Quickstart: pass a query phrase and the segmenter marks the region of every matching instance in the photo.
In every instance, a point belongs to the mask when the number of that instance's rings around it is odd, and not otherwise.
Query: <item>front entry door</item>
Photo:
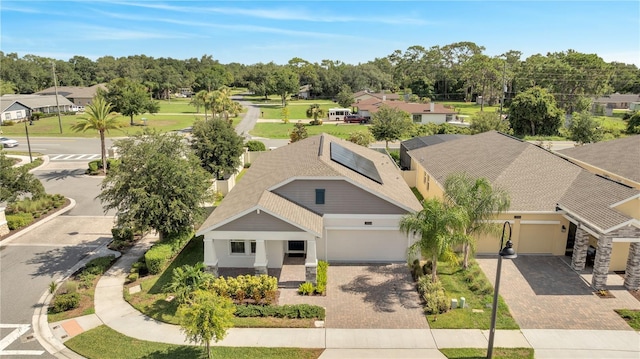
[[[287,252],[290,253],[305,253],[305,241],[288,241],[288,245]]]

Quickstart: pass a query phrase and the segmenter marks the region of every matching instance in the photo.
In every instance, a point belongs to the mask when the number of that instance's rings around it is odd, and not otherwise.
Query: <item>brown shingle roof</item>
[[[560,204],[597,227],[605,230],[631,219],[610,207],[611,205],[634,196],[640,192],[592,174],[552,153],[532,144],[492,131],[409,151],[410,156],[419,162],[441,185],[450,174],[457,172],[465,172],[474,177],[485,177],[493,184],[502,187],[511,194],[511,211],[555,211],[556,204]]]
[[[321,232],[322,224],[320,216],[305,209],[270,192],[270,189],[275,188],[291,178],[301,177],[308,178],[340,177],[409,211],[421,209],[421,205],[403,180],[400,172],[388,156],[381,153],[326,134],[322,134],[299,141],[263,154],[254,162],[243,178],[224,199],[201,226],[200,233],[213,229],[225,221],[257,206],[287,219],[303,228]],[[373,161],[382,179],[382,185],[331,160],[330,155],[330,142],[337,142],[342,146]]]
[[[637,135],[604,142],[594,143],[557,151],[562,155],[592,165],[630,180],[636,182],[640,183],[640,135]]]
[[[66,97],[67,98],[86,98],[91,99],[96,95],[98,88],[105,90],[108,88],[103,84],[99,84],[88,87],[72,86],[60,86],[57,88],[58,94]],[[37,92],[34,94],[45,95],[55,95],[55,87],[51,87]]]

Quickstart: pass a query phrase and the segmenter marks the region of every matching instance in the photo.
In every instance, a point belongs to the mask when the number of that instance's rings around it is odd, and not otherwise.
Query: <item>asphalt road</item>
[[[46,169],[35,171],[36,176],[40,178],[48,193],[60,193],[76,200],[76,206],[69,212],[39,226],[33,228],[14,239],[0,241],[0,356],[20,358],[27,354],[32,357],[43,358],[54,358],[47,352],[33,339],[32,318],[42,296],[47,290],[50,282],[66,275],[72,267],[98,247],[107,243],[111,235],[110,231],[113,226],[113,216],[104,216],[100,203],[95,198],[99,192],[100,178],[84,176],[81,163],[57,163],[51,162]]]

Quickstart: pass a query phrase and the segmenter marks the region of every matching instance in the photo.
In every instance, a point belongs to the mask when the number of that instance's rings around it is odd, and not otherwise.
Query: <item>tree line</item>
[[[284,103],[288,96],[296,94],[300,85],[311,84],[311,95],[316,98],[334,98],[347,87],[352,91],[369,90],[375,92],[383,90],[409,95],[415,99],[426,99],[438,101],[474,101],[477,96],[482,96],[485,104],[497,104],[504,98],[507,104],[517,94],[534,87],[544,88],[553,95],[560,108],[566,113],[580,112],[588,107],[590,98],[612,93],[640,93],[640,71],[636,65],[616,62],[607,63],[596,54],[585,54],[573,50],[533,55],[523,60],[521,51],[512,50],[498,56],[487,56],[485,47],[470,42],[458,42],[452,44],[427,48],[417,45],[403,51],[397,50],[388,56],[355,65],[336,60],[322,60],[319,64],[296,56],[283,65],[272,63],[241,64],[237,63],[222,64],[210,55],[183,60],[168,58],[155,58],[144,55],[122,57],[104,56],[94,61],[82,56],[75,56],[66,61],[31,55],[20,57],[15,53],[0,52],[0,92],[28,94],[53,86],[53,66],[60,86],[90,86],[122,78],[144,85],[155,99],[166,99],[186,88],[194,94],[203,90],[210,92],[224,87],[245,87],[260,95],[279,95]]]

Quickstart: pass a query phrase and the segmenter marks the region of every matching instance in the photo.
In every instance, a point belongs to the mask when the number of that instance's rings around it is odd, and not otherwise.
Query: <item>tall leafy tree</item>
[[[445,197],[453,205],[457,205],[465,212],[467,220],[464,226],[464,230],[465,236],[459,237],[464,240],[463,244],[463,268],[466,269],[468,265],[469,256],[474,247],[474,243],[478,235],[491,233],[495,231],[497,227],[490,220],[499,214],[507,211],[510,205],[509,193],[499,187],[493,187],[486,178],[474,178],[465,173],[454,173],[446,178],[444,185]]]
[[[99,94],[105,97],[106,101],[112,104],[114,110],[130,118],[130,125],[134,125],[133,117],[145,113],[156,113],[160,110],[158,102],[154,101],[144,85],[125,78],[119,78],[109,82],[106,86],[108,91],[103,91],[99,90]]]
[[[508,134],[512,134],[513,130],[511,129],[509,121],[501,118],[499,112],[478,112],[473,115],[471,124],[469,128],[473,134],[476,134],[491,131],[493,130]]]
[[[196,121],[193,126],[192,139],[191,146],[197,156],[200,160],[202,166],[205,170],[214,175],[216,179],[222,179],[237,172],[237,169],[240,165],[240,157],[243,152],[243,138],[237,134],[229,122],[219,118],[213,118],[212,120],[206,121]]]
[[[516,135],[555,135],[562,124],[564,117],[563,111],[559,109],[553,96],[546,89],[538,87],[534,87],[516,95],[509,108],[509,120]]]
[[[80,121],[72,125],[71,129],[77,132],[85,132],[89,130],[97,131],[99,133],[101,149],[102,170],[106,173],[107,169],[105,134],[114,129],[119,129],[121,126],[117,119],[117,114],[113,113],[111,104],[106,102],[106,101],[102,96],[96,95],[85,109],[85,116],[80,118]]]
[[[0,151],[0,202],[13,202],[20,196],[26,194],[31,194],[33,198],[38,198],[46,194],[45,190],[42,184],[33,174],[29,172],[28,168],[23,166],[14,167],[14,162],[12,158],[8,158],[3,151]]]
[[[219,296],[215,293],[203,290],[196,290],[188,302],[179,306],[177,314],[180,319],[180,325],[182,330],[186,335],[188,340],[205,347],[206,354],[207,358],[211,358],[211,353],[210,346],[211,340],[217,342],[225,337],[228,329],[234,325],[232,321],[236,308],[229,298]]]
[[[437,281],[437,264],[438,258],[446,253],[454,243],[461,242],[458,238],[461,234],[465,224],[468,220],[464,211],[459,206],[452,206],[436,198],[429,198],[422,201],[423,209],[417,212],[404,215],[400,221],[400,229],[404,232],[409,235],[415,234],[419,239],[409,248],[412,253],[421,254],[425,257],[430,258],[432,267],[432,281]]]
[[[589,112],[584,111],[582,112],[573,114],[570,129],[569,127],[570,134],[569,138],[574,141],[580,144],[584,144],[598,142],[602,140],[604,134],[600,126],[600,122],[595,119]]]
[[[183,136],[173,133],[161,133],[151,130],[146,130],[141,134],[116,141],[115,145],[119,148],[120,163],[110,169],[101,185],[102,191],[98,197],[102,202],[105,211],[115,209],[118,226],[133,228],[138,231],[157,230],[161,240],[168,234],[178,232],[192,228],[203,213],[203,205],[209,198],[210,176],[200,165],[199,160],[184,141]]]
[[[341,107],[346,108],[350,107],[355,101],[354,95],[352,90],[351,89],[348,85],[342,85],[341,88],[340,92],[336,95],[336,99],[338,103]]]
[[[629,134],[640,134],[640,112],[636,111],[627,119],[626,133]]]
[[[388,150],[388,141],[395,141],[401,139],[406,135],[413,125],[409,113],[397,108],[393,108],[386,105],[381,105],[377,112],[373,114],[371,123],[373,124],[369,129],[376,140],[381,141],[385,141],[385,145]]]
[[[293,70],[289,68],[285,67],[277,70],[274,76],[273,88],[273,92],[279,95],[281,99],[282,107],[286,106],[286,100],[289,95],[296,93],[298,93],[299,87],[299,75]]]

